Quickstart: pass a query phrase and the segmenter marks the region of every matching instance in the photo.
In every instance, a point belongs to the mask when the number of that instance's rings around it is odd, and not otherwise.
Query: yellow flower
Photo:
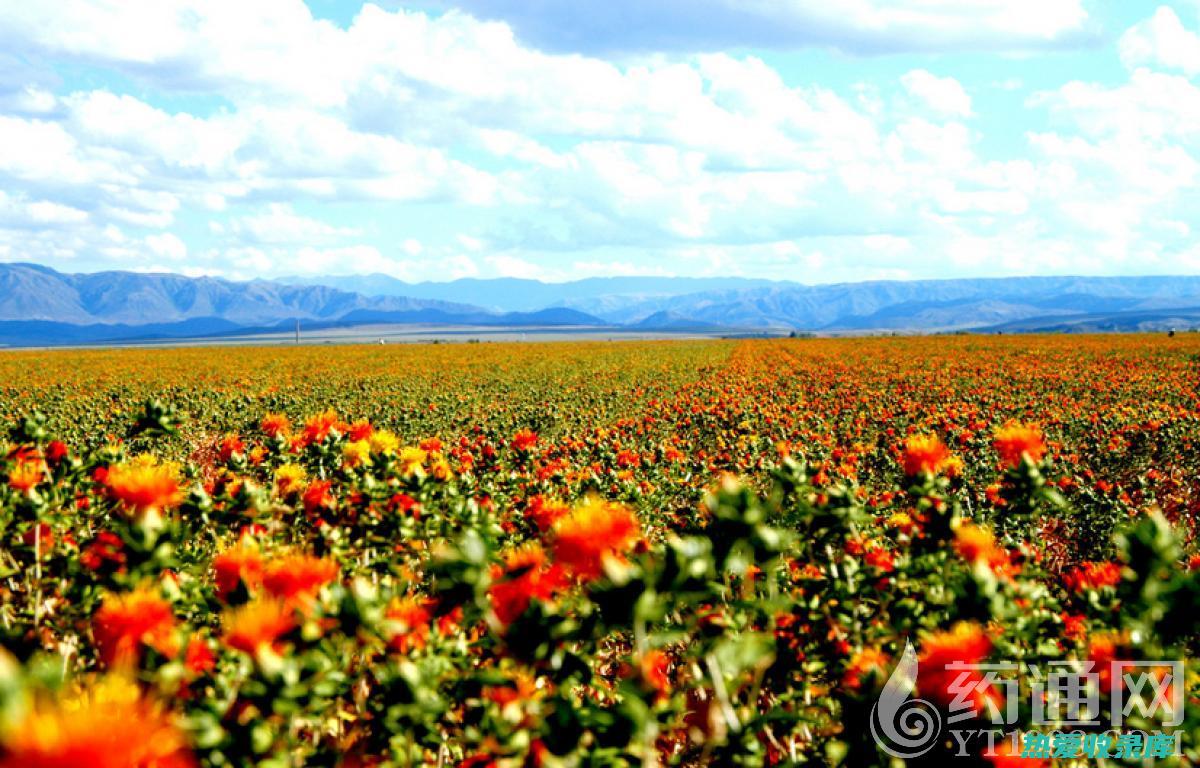
[[[439,481],[444,482],[449,481],[453,475],[450,465],[444,457],[438,455],[431,463],[430,470],[430,474]]]
[[[386,455],[395,453],[401,445],[399,439],[394,433],[384,430],[377,430],[369,437],[369,444],[371,452],[377,454]]]
[[[275,481],[280,495],[285,496],[299,489],[303,484],[306,478],[306,473],[303,467],[293,464],[286,464],[277,468],[275,472]]]
[[[160,462],[153,456],[144,453],[127,462],[110,467],[105,481],[110,496],[120,501],[126,508],[141,514],[159,511],[179,505],[183,498],[179,476],[181,467],[175,462]]]
[[[348,443],[343,448],[342,455],[345,466],[353,468],[361,466],[369,462],[370,458],[371,449],[367,440],[360,440]]]
[[[428,455],[427,452],[419,448],[411,447],[405,447],[400,452],[399,459],[401,472],[404,476],[415,474],[424,474],[423,465]]]

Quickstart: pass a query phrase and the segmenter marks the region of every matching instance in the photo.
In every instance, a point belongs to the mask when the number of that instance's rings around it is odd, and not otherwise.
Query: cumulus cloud
[[[1200,74],[1200,35],[1185,28],[1175,11],[1167,6],[1160,6],[1150,18],[1136,24],[1121,36],[1118,46],[1121,60],[1129,67],[1148,65],[1180,70],[1190,75]]]
[[[951,77],[939,77],[925,70],[918,69],[906,73],[901,79],[902,84],[910,94],[921,100],[931,109],[938,114],[959,117],[969,117],[971,113],[971,99],[959,81]]]
[[[564,3],[478,0],[441,14],[367,4],[344,26],[314,17],[300,0],[111,2],[0,3],[0,46],[27,63],[16,81],[0,81],[0,253],[65,267],[167,267],[245,277],[378,271],[409,279],[501,274],[558,279],[623,270],[642,273],[751,274],[833,279],[904,274],[1106,269],[1115,265],[1166,264],[1190,231],[1177,226],[1197,214],[1187,190],[1196,183],[1200,94],[1190,80],[1196,36],[1167,8],[1131,28],[1112,52],[1128,65],[1127,82],[1072,81],[1034,96],[1014,122],[974,119],[997,93],[1013,100],[1021,82],[979,83],[932,57],[928,69],[885,68],[872,82],[833,86],[736,49],[740,46],[832,46],[853,52],[976,50],[1024,51],[1075,44],[1088,35],[1091,22],[1078,0],[914,0],[844,3],[703,1],[704,14],[692,3],[593,3],[580,18],[598,33],[576,46]],[[50,62],[115,73],[135,88],[55,81]],[[377,213],[371,226],[347,226],[343,213],[353,205]],[[618,48],[668,52],[616,57],[601,54]],[[989,139],[999,139],[1009,150],[993,155]]]

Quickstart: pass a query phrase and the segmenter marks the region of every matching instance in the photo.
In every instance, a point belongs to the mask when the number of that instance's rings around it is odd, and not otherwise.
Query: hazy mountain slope
[[[1150,277],[1116,278],[1057,277],[1051,278],[1014,278],[900,282],[895,281],[815,286],[777,286],[728,291],[709,291],[644,302],[624,308],[615,319],[630,323],[663,311],[697,320],[739,327],[789,327],[807,330],[893,329],[930,330],[979,327],[1031,317],[1075,313],[1103,313],[1183,307],[1200,305],[1200,277]]]
[[[79,324],[120,324],[171,323],[196,318],[213,317],[244,325],[264,324],[290,318],[313,319],[334,319],[358,309],[392,312],[437,309],[450,314],[482,312],[479,308],[466,305],[401,297],[372,298],[324,286],[292,286],[262,281],[243,283],[205,277],[191,278],[179,275],[112,272],[67,275],[32,264],[0,264],[0,320],[41,320]]]
[[[535,280],[512,278],[479,279],[467,278],[445,282],[408,283],[386,275],[372,274],[360,276],[299,277],[284,278],[280,282],[299,285],[325,285],[370,296],[388,296],[399,295],[422,299],[465,303],[500,311],[529,311],[552,307],[568,307],[603,316],[609,309],[683,294],[720,289],[762,287],[781,284],[767,280],[728,277],[694,278],[639,276],[584,279],[561,283],[548,283]]]

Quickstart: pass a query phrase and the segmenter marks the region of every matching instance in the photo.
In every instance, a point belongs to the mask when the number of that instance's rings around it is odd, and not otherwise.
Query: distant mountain
[[[190,319],[216,317],[241,325],[261,325],[285,319],[334,319],[358,309],[398,312],[437,309],[451,314],[480,312],[476,306],[401,297],[371,298],[325,286],[293,286],[263,281],[237,282],[207,277],[192,278],[174,274],[140,273],[111,271],[86,274],[65,274],[34,264],[0,264],[0,320],[42,320],[79,324],[139,324],[177,322]]]
[[[716,324],[689,318],[675,312],[662,311],[653,314],[637,322],[629,326],[641,330],[678,331],[719,331],[723,327]]]
[[[615,322],[637,322],[662,312],[727,327],[789,329],[809,331],[937,331],[980,328],[1032,318],[1156,310],[1200,306],[1200,277],[1142,277],[1120,278],[1065,277],[969,279],[922,281],[887,281],[811,286],[782,285],[736,290],[698,292],[626,306],[618,313],[593,312]]]
[[[468,304],[398,296],[371,297],[326,286],[295,286],[265,281],[237,282],[213,278],[111,271],[87,274],[64,274],[40,265],[0,262],[0,344],[16,346],[110,342],[228,335],[255,332],[277,332],[299,319],[308,327],[348,326],[371,323],[533,326],[606,325],[605,321],[575,310],[559,308],[517,313],[496,313]]]
[[[731,277],[696,278],[643,276],[595,278],[559,283],[548,283],[530,279],[508,278],[481,279],[467,278],[444,282],[408,283],[386,275],[372,274],[359,276],[283,277],[280,282],[297,285],[324,285],[369,296],[404,296],[419,299],[466,303],[497,311],[530,311],[553,307],[569,307],[601,316],[614,312],[625,306],[696,292],[799,284]]]
[[[265,281],[238,282],[206,277],[120,272],[65,274],[33,264],[0,264],[0,345],[37,345],[230,336],[287,331],[298,319],[308,329],[380,325],[519,327],[623,327],[641,332],[740,335],[797,331],[806,333],[1104,331],[1185,329],[1200,325],[1200,277],[1053,277],[864,282],[814,286],[730,278],[595,278],[559,284],[517,279],[473,280],[409,285],[380,275],[338,279],[339,285],[302,285]],[[408,290],[425,295],[366,294],[345,288]],[[472,298],[484,304],[447,300]]]

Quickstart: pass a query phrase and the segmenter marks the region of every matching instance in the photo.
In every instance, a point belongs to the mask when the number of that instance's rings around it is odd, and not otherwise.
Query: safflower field
[[[901,765],[870,737],[870,712],[909,638],[921,650],[917,692],[938,708],[953,704],[947,661],[1187,659],[1200,635],[1200,549],[1193,534],[1200,509],[1200,336],[1012,336],[11,352],[0,358],[0,414],[5,420],[0,493],[0,766],[340,766]],[[907,761],[911,765],[1069,765],[1069,760],[1021,758],[1004,744],[950,760],[951,744]],[[1192,765],[1200,756],[1197,665],[1188,659],[1181,753],[1157,764]],[[1124,683],[1105,678],[1097,695],[1107,702]],[[975,716],[992,694],[979,684]]]

